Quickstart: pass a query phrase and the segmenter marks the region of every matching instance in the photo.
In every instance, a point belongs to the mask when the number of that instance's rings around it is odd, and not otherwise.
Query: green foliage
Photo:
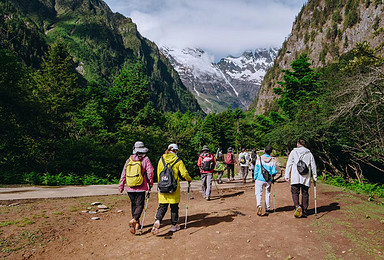
[[[376,183],[374,184],[365,182],[361,183],[356,180],[347,181],[346,179],[341,176],[334,176],[326,175],[319,178],[323,181],[328,184],[334,185],[335,186],[342,187],[346,189],[351,190],[358,193],[367,194],[369,195],[371,199],[375,196],[383,198],[384,196],[384,185],[381,185]]]

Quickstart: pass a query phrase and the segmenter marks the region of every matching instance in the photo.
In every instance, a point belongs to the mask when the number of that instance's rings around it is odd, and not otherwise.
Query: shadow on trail
[[[208,213],[203,213],[201,214],[197,214],[189,216],[188,215],[188,219],[187,228],[193,227],[198,228],[200,227],[201,229],[199,229],[191,233],[191,234],[196,232],[202,229],[209,226],[213,226],[219,224],[223,222],[232,222],[234,219],[238,214],[230,214],[223,216],[213,216],[207,217]],[[180,221],[182,224],[184,219],[185,222],[185,218],[181,218]]]
[[[221,192],[217,195],[211,196],[210,200],[217,200],[219,199],[233,197],[238,196],[244,194],[244,191],[235,192],[235,193],[226,194],[222,194],[222,191],[219,191]],[[216,191],[217,193],[217,190]]]
[[[295,210],[295,207],[293,206],[286,206],[282,207],[276,208],[276,212],[280,212],[291,211]]]
[[[336,210],[340,210],[340,208],[339,203],[335,202],[328,205],[321,206],[317,208],[317,213],[325,213],[318,217],[316,218],[318,219],[331,212]],[[308,210],[308,215],[314,215],[315,213],[315,209],[312,209]]]

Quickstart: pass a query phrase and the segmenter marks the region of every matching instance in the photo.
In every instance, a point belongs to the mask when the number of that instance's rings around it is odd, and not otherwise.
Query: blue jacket
[[[260,158],[261,158],[262,164],[265,169],[271,174],[274,176],[277,174],[276,163],[275,159],[269,155],[268,154],[264,154],[260,157],[258,156],[257,156],[255,165],[254,174],[254,179],[257,180],[265,182],[266,181],[263,176],[261,171]],[[273,179],[271,179],[267,181],[271,181]]]

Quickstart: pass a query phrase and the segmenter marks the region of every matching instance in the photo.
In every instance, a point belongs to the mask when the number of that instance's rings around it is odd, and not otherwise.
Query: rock
[[[97,213],[103,213],[109,211],[105,209],[101,209],[97,211],[99,212]]]
[[[108,209],[108,206],[104,205],[98,205],[98,208],[101,209]]]
[[[83,210],[82,213],[88,213],[88,210]]]
[[[87,213],[92,214],[97,214],[97,212],[95,211],[90,211]]]
[[[90,204],[93,206],[102,204],[99,202],[94,202]]]
[[[97,217],[92,217],[92,220],[99,220],[101,218]]]
[[[92,210],[92,207],[87,207],[87,210]]]
[[[345,254],[346,252],[347,251],[342,251],[342,254]]]
[[[104,244],[104,247],[107,247],[107,244]]]
[[[368,215],[366,215],[365,218],[369,219],[372,218]]]
[[[122,213],[124,211],[122,210],[117,210],[117,213]]]
[[[20,203],[13,203],[8,205],[10,207],[12,207],[20,205]]]
[[[247,243],[250,243],[250,240],[248,238]]]
[[[216,231],[217,234],[220,234],[220,231]]]
[[[272,256],[270,255],[265,255],[269,258]]]

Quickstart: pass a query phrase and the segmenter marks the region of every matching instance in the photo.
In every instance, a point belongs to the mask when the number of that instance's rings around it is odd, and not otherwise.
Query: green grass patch
[[[23,226],[34,224],[35,222],[27,218],[23,218],[22,220],[20,220],[4,221],[0,222],[0,227],[7,227],[5,226],[15,225],[19,227],[25,227]]]

